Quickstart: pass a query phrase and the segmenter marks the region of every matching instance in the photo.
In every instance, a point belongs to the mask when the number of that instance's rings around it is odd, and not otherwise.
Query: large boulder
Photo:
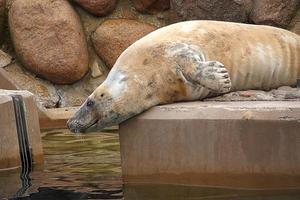
[[[298,0],[255,0],[253,10],[250,16],[250,19],[256,24],[260,24],[276,26],[280,27],[285,28],[288,26],[300,5],[300,1]]]
[[[152,14],[169,9],[170,7],[170,0],[130,0],[132,1],[135,8],[137,10],[143,13],[148,13]]]
[[[248,15],[251,9],[252,5],[252,0],[200,0],[202,1],[196,0],[188,0],[184,1],[180,0],[170,0],[172,13],[170,17],[172,22],[190,20],[216,20],[238,22],[248,22]]]
[[[110,69],[114,64],[117,59],[123,51],[133,43],[147,34],[155,30],[158,27],[149,24],[140,22],[135,20],[119,19],[112,20],[108,20],[101,24],[97,29],[92,36],[92,40],[95,50],[97,54],[105,63]]]
[[[61,84],[70,84],[82,78],[88,70],[88,55],[87,46],[82,26],[79,18],[69,3],[63,0],[15,0],[11,5],[9,12],[9,26],[12,39],[14,44],[15,50],[20,60],[26,68],[38,75],[49,80],[54,83]]]
[[[117,2],[117,0],[72,0],[75,2],[85,9],[87,11],[92,14],[96,16],[103,16],[107,15],[113,11],[116,6]]]

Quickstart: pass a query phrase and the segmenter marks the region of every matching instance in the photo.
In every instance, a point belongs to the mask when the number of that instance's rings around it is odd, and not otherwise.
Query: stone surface
[[[112,20],[108,20],[101,24],[92,36],[93,45],[94,45],[96,52],[110,69],[114,64],[117,59],[122,52],[133,43],[147,34],[155,30],[156,28],[155,26],[145,23],[140,22],[135,20],[119,19]]]
[[[96,16],[103,16],[107,15],[112,12],[115,8],[117,3],[117,0],[72,0],[81,6],[90,13]]]
[[[93,78],[97,78],[105,75],[108,70],[107,70],[105,65],[103,61],[99,58],[95,52],[95,50],[92,46],[92,44],[90,44],[91,46],[89,48],[89,66],[91,74],[91,75]]]
[[[17,132],[15,121],[14,110],[12,101],[11,97],[7,96],[5,96],[0,93],[0,107],[1,113],[6,113],[0,115],[0,122],[1,120],[0,127],[1,132],[0,137],[0,169],[7,168],[18,167],[21,163],[19,154],[19,150]]]
[[[180,0],[170,0],[172,13],[170,17],[171,22],[190,20],[216,20],[236,22],[248,22],[248,15],[251,9],[252,5],[252,0],[200,0],[202,1],[194,0],[188,0],[184,1]]]
[[[22,90],[27,90],[31,92],[36,95],[36,100],[43,106],[47,108],[52,108],[57,107],[58,104],[60,99],[59,95],[58,95],[55,87],[48,81],[35,77],[35,75],[25,70],[21,65],[17,63],[14,63],[4,68],[8,77],[12,80],[17,89]]]
[[[3,68],[0,68],[0,89],[15,90],[17,90],[17,86],[14,83],[14,81]]]
[[[11,95],[21,95],[23,98],[25,112],[25,116],[28,138],[30,146],[32,150],[33,160],[35,164],[43,164],[43,151],[42,147],[40,130],[38,114],[36,104],[34,101],[34,97],[31,93],[27,91],[23,91],[3,90],[0,89],[0,108],[2,113],[5,113],[5,115],[0,115],[0,128],[1,132],[0,137],[0,169],[10,168],[15,167],[20,167],[21,161],[19,150],[19,144],[17,134],[16,121],[15,119],[14,108]]]
[[[284,86],[277,89],[274,89],[270,91],[251,90],[245,91],[241,91],[233,92],[216,97],[210,98],[205,99],[204,101],[290,101],[288,100],[296,101],[300,101],[300,88],[293,88],[288,86]]]
[[[5,18],[5,14],[6,0],[0,0],[0,35],[2,38],[3,33],[2,35],[4,26]],[[1,43],[3,40],[4,39],[0,38]]]
[[[250,19],[256,24],[260,24],[276,26],[280,27],[285,28],[288,26],[300,5],[300,1],[298,0],[255,0],[252,12],[251,11]]]
[[[7,54],[1,50],[0,51],[0,68],[3,67],[5,67],[6,66],[12,62],[12,57],[8,54]]]
[[[147,13],[154,14],[158,12],[166,10],[170,8],[170,0],[132,0],[134,7],[139,11],[143,13]]]
[[[10,7],[9,14],[9,24],[11,36],[14,44],[15,50],[21,62],[31,71],[40,76],[58,84],[70,84],[82,78],[86,73],[88,69],[88,54],[86,42],[84,34],[80,20],[68,1],[54,0],[14,0]]]
[[[103,72],[101,71],[99,66],[97,62],[95,60],[91,65],[91,75],[94,79],[95,78],[99,77],[103,75]]]
[[[93,91],[104,81],[105,77],[106,76],[102,76],[95,78],[93,78],[89,72],[82,80],[81,80],[71,85],[55,85],[55,87],[60,98],[58,107],[65,107],[80,106]]]
[[[36,99],[43,107],[48,108],[65,107],[80,106],[85,100],[104,80],[106,76],[101,76],[94,79],[89,72],[84,78],[79,81],[71,85],[55,85],[48,81],[41,79],[37,77],[33,74],[26,70],[18,63],[13,63],[4,68],[5,70],[5,76],[8,77],[16,88],[22,90],[27,90],[31,92],[36,95]],[[5,83],[1,84],[0,80],[0,88],[9,84]]]
[[[300,10],[299,8],[296,14],[293,18],[291,22],[288,27],[288,31],[289,30],[299,35],[300,35]]]
[[[121,146],[122,174],[125,183],[165,183],[197,185],[207,185],[233,187],[269,187],[278,188],[299,187],[300,168],[299,145],[298,146],[300,125],[300,101],[286,102],[247,102],[194,102],[173,104],[154,107],[147,111],[121,124],[119,133]]]

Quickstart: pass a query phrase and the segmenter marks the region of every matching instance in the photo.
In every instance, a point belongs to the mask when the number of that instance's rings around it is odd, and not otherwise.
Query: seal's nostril
[[[94,101],[90,100],[88,100],[86,104],[88,108],[89,107],[91,107],[96,103]]]

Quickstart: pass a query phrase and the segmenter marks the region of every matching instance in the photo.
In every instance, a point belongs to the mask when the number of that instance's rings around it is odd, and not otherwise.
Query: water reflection
[[[77,200],[96,199],[122,199],[122,190],[100,190],[87,193],[68,190],[65,190],[53,188],[39,188],[37,192],[24,197],[18,198],[14,198],[12,199],[25,200]]]
[[[123,197],[120,193],[122,187],[120,161],[118,133],[115,131],[82,135],[76,135],[71,133],[67,130],[54,130],[42,133],[43,144],[45,157],[45,162],[44,166],[36,166],[31,174],[30,188],[24,187],[24,181],[22,182],[20,178],[21,170],[16,170],[0,172],[0,199],[5,198],[11,198],[17,196],[27,196],[31,194],[32,199],[38,198],[45,193],[52,193],[55,197],[54,193],[71,195],[73,193],[83,197],[89,197],[95,196],[103,198],[110,196],[111,199],[119,198]]]
[[[185,200],[300,200],[300,190],[295,189],[287,190],[252,190],[246,189],[224,188],[220,188],[192,186],[177,185],[157,184],[128,184],[124,186],[124,194],[125,200]]]
[[[43,140],[44,153],[46,158],[45,163],[46,170],[53,172],[76,173],[101,174],[109,176],[121,176],[119,145],[119,142],[117,132],[109,132],[85,134],[81,135],[76,135],[65,130],[63,131],[52,131],[44,133]]]

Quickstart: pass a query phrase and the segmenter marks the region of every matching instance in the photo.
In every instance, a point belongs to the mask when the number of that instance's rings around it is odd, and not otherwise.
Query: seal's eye
[[[94,101],[90,100],[88,100],[86,105],[89,107],[93,106],[95,103]]]
[[[99,96],[103,97],[105,95],[103,93]]]

